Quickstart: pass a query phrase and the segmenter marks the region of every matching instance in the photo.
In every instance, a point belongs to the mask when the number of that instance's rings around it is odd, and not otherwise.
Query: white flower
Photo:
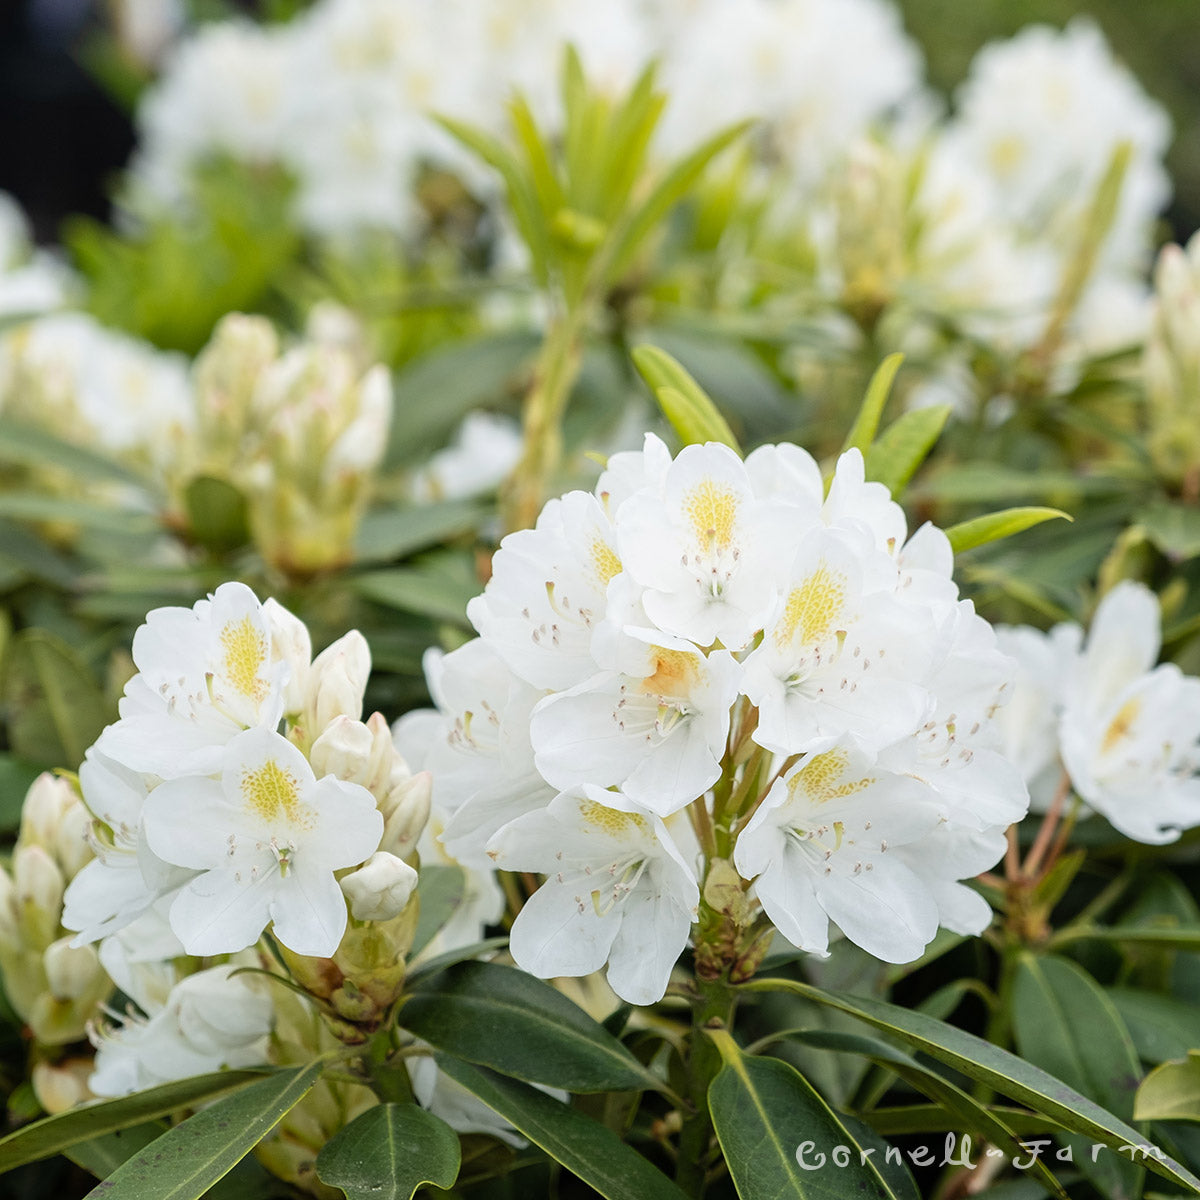
[[[520,427],[511,417],[475,410],[464,419],[448,446],[434,454],[414,476],[411,487],[414,498],[421,502],[469,498],[493,492],[509,474],[520,458],[522,443]]]
[[[376,851],[384,823],[368,790],[329,776],[317,781],[304,754],[279,734],[253,728],[235,737],[224,750],[220,777],[167,780],[147,797],[144,820],[147,844],[165,861],[200,872],[177,896],[170,909],[170,923],[189,954],[206,955],[233,952],[252,945],[272,921],[277,939],[298,954],[327,957],[335,952],[347,923],[346,901],[332,872],[362,863]]]
[[[501,869],[544,872],[548,879],[523,907],[512,928],[511,952],[520,967],[541,978],[590,974],[608,963],[608,982],[619,996],[633,1004],[651,1004],[663,996],[674,964],[686,944],[699,899],[697,881],[660,817],[644,811],[617,793],[588,788],[590,796],[562,793],[543,812],[531,813],[507,824],[489,843],[489,854]]]
[[[807,758],[778,779],[738,839],[733,860],[743,877],[755,880],[755,893],[779,931],[798,948],[824,955],[828,946],[828,922],[831,918],[849,939],[885,962],[906,962],[918,957],[939,928],[939,907],[927,884],[892,850],[907,843],[923,844],[942,819],[935,794],[918,781],[880,769],[849,739]]]
[[[341,879],[340,886],[350,905],[350,912],[357,921],[386,921],[400,914],[406,906],[417,884],[418,876],[416,871],[404,861],[389,853],[377,851],[359,868]]]
[[[267,1062],[267,1038],[273,1023],[273,1009],[270,999],[244,976],[232,976],[233,966],[217,966],[186,977],[174,986],[162,1007],[142,1018],[130,1012],[119,1026],[106,1029],[96,1037],[97,1054],[89,1085],[94,1094],[111,1098],[179,1079],[224,1069],[257,1065]]]
[[[282,715],[288,667],[273,655],[271,623],[253,593],[243,583],[223,583],[209,599],[198,601],[192,608],[168,607],[153,610],[133,638],[133,658],[140,671],[127,685],[120,706],[120,720],[106,729],[96,743],[97,751],[133,770],[169,779],[192,774],[211,774],[220,769],[226,743],[246,727],[276,728]]]
[[[705,647],[719,640],[727,649],[738,650],[749,643],[775,602],[777,566],[793,528],[794,515],[785,504],[757,498],[745,464],[725,445],[685,446],[666,472],[661,496],[646,488],[633,494],[619,507],[616,519],[619,556],[630,576],[647,590],[641,600],[649,617],[663,631]]]
[[[737,695],[741,669],[729,651],[714,651],[706,656],[691,643],[650,630],[626,628],[626,643],[637,649],[622,673],[605,672],[578,686],[544,699],[532,712],[530,731],[537,767],[543,778],[560,790],[588,784],[619,787],[631,800],[664,817],[702,795],[720,776],[732,702]]]
[[[1077,794],[1126,835],[1144,843],[1175,841],[1180,831],[1200,823],[1200,680],[1186,676],[1173,663],[1156,666],[1160,645],[1160,616],[1156,596],[1142,585],[1126,582],[1111,589],[1097,609],[1082,653],[1066,687],[1061,727],[1061,754]]]

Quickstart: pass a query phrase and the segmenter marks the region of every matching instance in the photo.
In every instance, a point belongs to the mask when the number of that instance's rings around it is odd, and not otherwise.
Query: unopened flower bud
[[[376,852],[362,867],[341,879],[340,885],[349,902],[352,915],[360,921],[385,921],[399,915],[407,905],[418,880],[418,873],[402,860],[387,852]]]
[[[82,803],[78,802],[67,811],[60,822],[53,847],[53,851],[66,879],[71,881],[94,856],[89,840],[89,833],[92,827],[92,817]]]
[[[361,720],[363,696],[371,667],[370,651],[365,638],[356,630],[352,630],[327,648],[313,661],[309,681],[306,715],[306,727],[310,734],[317,736],[339,715],[345,715],[356,721]]]
[[[407,858],[412,854],[429,820],[432,790],[432,776],[428,771],[402,778],[394,783],[381,807],[385,822],[381,845],[397,856]]]
[[[314,772],[319,778],[331,773],[342,780],[367,786],[370,775],[374,739],[368,726],[345,715],[339,715],[330,722],[312,745],[309,756]]]
[[[72,947],[73,934],[57,940],[47,947],[43,955],[43,964],[50,993],[58,1000],[77,1000],[93,992],[104,973],[95,949],[92,945]]]
[[[17,924],[18,918],[16,892],[12,877],[0,866],[0,950],[16,948],[20,943]]]
[[[19,836],[22,843],[39,845],[53,852],[57,839],[58,828],[66,813],[73,807],[80,807],[80,802],[70,782],[49,772],[44,772],[34,780],[27,793],[23,803]]]
[[[66,1111],[85,1101],[94,1098],[86,1082],[95,1066],[90,1058],[72,1058],[53,1063],[42,1061],[35,1064],[32,1071],[31,1082],[38,1101],[47,1112],[52,1115]]]
[[[208,345],[196,360],[193,377],[196,409],[204,448],[215,456],[224,449],[238,447],[251,417],[252,397],[261,375],[279,355],[278,337],[271,322],[261,317],[235,313],[227,316],[218,324]]]
[[[25,940],[35,946],[47,946],[57,937],[65,885],[62,873],[48,851],[37,845],[21,845],[13,855],[12,866],[20,923]]]

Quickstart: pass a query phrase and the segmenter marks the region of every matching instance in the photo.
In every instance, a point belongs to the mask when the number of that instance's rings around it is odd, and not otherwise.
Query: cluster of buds
[[[359,356],[339,338],[307,340],[284,350],[272,325],[264,318],[235,314],[224,318],[194,368],[197,442],[175,473],[180,488],[201,474],[227,479],[245,495],[251,536],[260,553],[275,566],[299,576],[336,568],[349,561],[355,530],[367,502],[371,483],[384,451],[391,412],[391,390],[387,370],[379,364],[364,370]]]
[[[88,1024],[113,988],[93,946],[72,946],[72,936],[62,925],[63,895],[68,882],[93,856],[84,836],[89,817],[71,783],[48,773],[38,776],[25,797],[18,840],[11,860],[11,874],[0,868],[0,969],[9,1003],[25,1023],[38,1051],[33,1081],[42,1105],[52,1110],[68,1107],[87,1093],[70,1062],[57,1063],[58,1049],[84,1039]]]
[[[1148,446],[1158,474],[1167,484],[1194,498],[1200,494],[1200,283],[1200,238],[1194,237],[1185,249],[1173,244],[1163,247],[1155,271],[1156,298],[1143,363],[1149,417]]]

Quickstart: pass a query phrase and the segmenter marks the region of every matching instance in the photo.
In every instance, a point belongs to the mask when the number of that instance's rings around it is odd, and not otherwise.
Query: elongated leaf
[[[147,481],[106,456],[62,440],[47,431],[6,418],[0,418],[0,460],[30,466],[46,466],[58,468],[77,478],[113,481],[147,487]]]
[[[1150,946],[1200,953],[1200,927],[1144,927],[1126,926],[1092,927],[1079,926],[1063,929],[1053,936],[1052,945],[1057,946],[1080,940],[1096,940],[1122,944]]]
[[[96,1103],[50,1116],[19,1129],[0,1140],[0,1174],[24,1164],[59,1154],[71,1147],[108,1133],[131,1128],[247,1086],[263,1078],[262,1072],[224,1071],[174,1082],[118,1099]]]
[[[684,1193],[611,1130],[556,1099],[528,1085],[439,1053],[435,1059],[445,1074],[464,1087],[524,1136],[608,1200],[682,1200]]]
[[[470,961],[459,963],[435,975],[421,978],[414,986],[398,1018],[404,1027],[439,1049],[520,1079],[580,1092],[656,1088],[659,1082],[621,1043],[560,992],[523,971],[499,964]]]
[[[415,984],[417,980],[437,973],[460,962],[489,955],[495,951],[507,946],[509,940],[505,935],[458,947],[417,965],[408,972],[409,985]]]
[[[460,907],[466,895],[466,876],[462,869],[455,865],[434,865],[421,867],[418,885],[419,911],[418,921],[409,955],[411,959],[419,954]]]
[[[978,1037],[920,1013],[868,997],[828,992],[798,981],[760,978],[740,986],[746,992],[781,990],[800,995],[845,1012],[913,1046],[970,1077],[1058,1122],[1065,1130],[1084,1134],[1112,1149],[1146,1146],[1145,1140],[1136,1129],[1038,1067]],[[1155,1172],[1188,1188],[1200,1191],[1200,1179],[1165,1153],[1159,1151],[1146,1155],[1145,1164]]]
[[[62,588],[72,588],[76,578],[76,568],[70,559],[50,547],[26,527],[0,519],[0,568],[7,580],[5,587],[14,584],[19,576],[26,575],[51,583]]]
[[[744,1055],[726,1031],[709,1031],[721,1053],[723,1065],[709,1088],[708,1096],[713,1125],[741,1200],[770,1200],[787,1195],[802,1200],[832,1200],[849,1195],[896,1200],[895,1194],[871,1159],[862,1162],[862,1149],[856,1139],[801,1074],[783,1060]],[[830,1157],[838,1146],[849,1148],[850,1158],[843,1166]]]
[[[155,518],[144,512],[105,506],[96,502],[48,495],[42,493],[8,492],[0,494],[0,516],[33,521],[59,521],[74,524],[84,528],[106,529],[124,533],[152,533],[159,527]]]
[[[1146,1062],[1157,1063],[1186,1056],[1191,1049],[1200,1049],[1200,1007],[1193,1001],[1185,1001],[1172,996],[1129,988],[1108,988],[1107,994],[1126,1026],[1139,1057]]]
[[[324,1062],[276,1071],[186,1119],[127,1161],[89,1193],[89,1200],[197,1200],[244,1158],[313,1087],[324,1069]]]
[[[15,832],[19,825],[25,793],[40,773],[41,767],[0,751],[0,833]]]
[[[1024,1058],[1033,1061],[1124,1120],[1132,1119],[1133,1098],[1141,1072],[1134,1048],[1115,1008],[1092,978],[1072,961],[1051,955],[1037,957],[1027,954],[1018,963],[1013,985],[1011,1015],[1017,1046]],[[1066,1137],[1081,1171],[1094,1180],[1104,1193],[1115,1200],[1141,1195],[1142,1168],[1116,1156],[1102,1155],[1093,1164],[1087,1137]]]
[[[957,524],[945,530],[955,554],[1008,537],[1043,522],[1055,519],[1075,520],[1070,515],[1058,509],[1036,506],[1007,509]]]
[[[408,567],[371,571],[349,576],[347,581],[352,588],[365,598],[389,607],[460,625],[466,625],[466,603],[481,589],[478,581],[435,568]]]
[[[45,630],[27,629],[14,636],[6,648],[0,685],[0,705],[9,721],[9,737],[13,751],[22,758],[50,766],[78,767],[86,750],[107,723],[110,715],[102,692],[74,650],[61,639]]]
[[[1135,1113],[1140,1120],[1183,1120],[1200,1122],[1200,1050],[1189,1052],[1185,1059],[1165,1063],[1153,1070],[1141,1085],[1136,1096]]]
[[[427,1183],[446,1190],[456,1181],[462,1159],[458,1136],[444,1121],[413,1104],[388,1103],[369,1108],[336,1134],[321,1150],[317,1159],[317,1174],[323,1183],[342,1188],[349,1200],[410,1200],[419,1187]]]
[[[487,510],[476,502],[457,500],[418,506],[409,506],[374,510],[368,513],[360,524],[356,539],[356,561],[391,560],[403,558],[415,552],[474,531],[482,521]]]
[[[608,278],[615,281],[624,272],[643,241],[675,204],[682,200],[699,179],[714,158],[744,135],[753,125],[754,121],[743,121],[715,134],[671,166],[624,225],[608,252]]]
[[[939,1104],[910,1104],[902,1106],[873,1108],[869,1113],[872,1126],[886,1136],[932,1133],[961,1133],[963,1125],[961,1117],[956,1113],[952,1113]],[[1044,1116],[1011,1106],[987,1105],[988,1110],[1017,1135],[1041,1136],[1060,1128],[1056,1122]]]
[[[217,554],[228,553],[245,544],[250,538],[248,504],[245,495],[228,480],[212,476],[198,476],[189,482],[184,491],[184,499],[191,535],[200,545]]]
[[[894,353],[885,357],[876,370],[868,386],[860,409],[842,447],[842,453],[855,447],[865,455],[876,436],[884,407],[889,396],[895,378],[904,357],[901,353]]]
[[[664,351],[654,346],[642,345],[631,352],[635,365],[654,393],[664,413],[685,445],[698,444],[713,441],[722,443],[740,453],[737,441],[727,423],[713,402],[681,364]]]
[[[832,1050],[863,1055],[879,1066],[894,1073],[956,1117],[958,1122],[955,1132],[975,1132],[1016,1159],[1024,1156],[1018,1134],[997,1114],[964,1090],[904,1052],[876,1038],[824,1030],[791,1035],[807,1044]],[[1053,1194],[1065,1197],[1064,1189],[1038,1158],[1031,1168]]]
[[[895,497],[901,493],[928,455],[939,437],[950,414],[950,406],[932,406],[908,412],[889,425],[877,439],[870,444],[865,452],[866,477],[884,484]]]

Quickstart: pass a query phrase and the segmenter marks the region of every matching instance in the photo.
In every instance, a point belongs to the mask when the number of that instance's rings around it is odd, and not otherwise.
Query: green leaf
[[[94,501],[26,492],[0,492],[0,516],[30,521],[66,522],[87,529],[101,529],[123,533],[152,533],[159,529],[159,523],[154,517],[142,511],[107,506]]]
[[[633,350],[632,357],[636,367],[653,391],[664,413],[685,445],[698,444],[713,441],[725,444],[741,454],[736,439],[725,420],[712,401],[681,364],[667,353],[654,346],[642,345]]]
[[[1105,927],[1079,926],[1064,928],[1053,936],[1051,943],[1055,947],[1081,940],[1095,940],[1123,944],[1150,946],[1183,951],[1200,952],[1200,927],[1151,927],[1113,926]]]
[[[212,476],[199,476],[190,480],[183,492],[191,537],[200,545],[216,554],[228,553],[246,544],[250,538],[248,505],[244,494],[227,480]]]
[[[396,376],[392,420],[384,469],[421,463],[435,451],[445,445],[462,419],[473,409],[501,407],[520,393],[521,378],[527,371],[541,340],[535,333],[516,330],[479,337],[433,350],[412,361]]]
[[[111,715],[101,690],[74,650],[65,641],[42,629],[27,629],[15,635],[6,647],[0,678],[0,706],[8,722],[8,735],[13,752],[21,758],[50,766],[78,767],[86,751],[104,727]]]
[[[7,578],[6,586],[11,586],[22,575],[28,575],[64,589],[73,589],[76,579],[76,567],[69,558],[53,549],[28,529],[0,519],[0,567]]]
[[[24,761],[8,753],[0,752],[0,833],[14,833],[19,826],[25,794],[42,770],[38,765]]]
[[[180,1080],[128,1096],[75,1108],[24,1126],[0,1140],[0,1174],[19,1166],[61,1153],[71,1147],[111,1132],[128,1129],[246,1086],[262,1078],[262,1072],[231,1070]]]
[[[896,1196],[870,1157],[864,1164],[858,1141],[799,1072],[779,1059],[744,1055],[727,1032],[706,1031],[716,1042],[724,1064],[709,1087],[708,1098],[713,1124],[727,1164],[742,1200],[772,1200],[791,1195],[804,1200],[833,1200],[850,1195],[896,1200]],[[830,1158],[835,1146],[848,1147],[850,1159],[844,1166]]]
[[[355,559],[360,562],[403,559],[417,551],[475,532],[486,516],[488,510],[474,501],[455,500],[419,506],[405,506],[369,511],[360,523],[356,538]]]
[[[608,1200],[683,1200],[684,1193],[611,1130],[534,1087],[439,1053],[435,1058],[442,1071],[465,1088],[515,1128],[519,1133]]]
[[[409,1200],[422,1185],[431,1184],[442,1189],[450,1188],[457,1178],[462,1158],[458,1136],[444,1121],[413,1104],[383,1103],[367,1110],[335,1134],[319,1153],[316,1164],[317,1174],[323,1183],[342,1188],[349,1200]]]
[[[444,559],[437,562],[424,562],[417,566],[370,571],[347,576],[347,583],[358,594],[374,602],[393,608],[461,626],[466,626],[466,604],[482,589],[478,579],[455,563]]]
[[[1014,1100],[1047,1116],[1072,1132],[1081,1133],[1114,1150],[1147,1144],[1138,1130],[1040,1068],[976,1036],[922,1014],[869,997],[828,992],[798,981],[760,978],[740,986],[739,991],[753,992],[779,990],[796,994],[834,1008],[874,1026]],[[1200,1179],[1169,1156],[1152,1153],[1144,1161],[1154,1172],[1194,1190],[1200,1190]]]
[[[865,452],[866,477],[884,484],[894,496],[900,495],[932,449],[943,429],[951,411],[949,406],[931,406],[906,413],[889,425],[877,439],[870,444]]]
[[[1019,960],[1012,987],[1011,1017],[1017,1046],[1024,1058],[1038,1064],[1070,1086],[1124,1120],[1132,1119],[1134,1095],[1142,1072],[1134,1048],[1117,1011],[1096,982],[1073,961],[1051,955],[1036,957],[1027,953]],[[1092,1163],[1088,1138],[1078,1136],[1065,1138],[1079,1166],[1112,1200],[1141,1194],[1142,1168],[1120,1157],[1104,1155]]]
[[[1043,522],[1055,519],[1075,520],[1070,515],[1058,509],[1038,506],[1030,506],[1007,509],[956,524],[945,530],[955,554],[1008,537]]]
[[[401,1025],[440,1050],[524,1080],[581,1092],[657,1089],[659,1081],[615,1038],[558,990],[524,972],[501,964],[466,961],[415,982],[399,1016]]]
[[[1200,555],[1200,512],[1192,505],[1160,501],[1140,510],[1134,516],[1134,521],[1144,529],[1147,536],[1162,553],[1175,562],[1181,562]]]
[[[1200,1051],[1190,1051],[1185,1059],[1164,1063],[1150,1072],[1136,1093],[1135,1114],[1139,1120],[1182,1120],[1200,1122]]]
[[[869,383],[860,409],[842,447],[842,453],[857,447],[865,456],[876,435],[883,410],[891,390],[895,377],[904,358],[903,354],[894,353],[883,359]]]
[[[865,1056],[877,1065],[895,1074],[956,1118],[955,1132],[974,1132],[1012,1157],[1025,1157],[1018,1134],[996,1113],[967,1092],[906,1053],[876,1038],[830,1031],[819,1030],[794,1033],[791,1037],[816,1047]],[[1065,1191],[1039,1158],[1031,1169],[1053,1193],[1065,1197]],[[870,1119],[872,1114],[866,1112],[863,1119]]]
[[[1126,1026],[1139,1057],[1146,1062],[1157,1063],[1184,1057],[1192,1048],[1200,1048],[1200,1007],[1195,1002],[1132,988],[1108,988],[1107,994]]]
[[[196,1200],[234,1168],[315,1085],[326,1064],[321,1061],[275,1072],[196,1113],[125,1162],[88,1195],[91,1200]]]
[[[435,864],[421,867],[418,884],[419,912],[418,920],[409,954],[410,959],[420,953],[461,906],[466,894],[466,875],[459,866]]]
[[[148,486],[145,479],[104,455],[65,441],[42,429],[6,418],[0,418],[0,461],[29,466],[56,467],[76,478],[132,484],[144,489]]]

